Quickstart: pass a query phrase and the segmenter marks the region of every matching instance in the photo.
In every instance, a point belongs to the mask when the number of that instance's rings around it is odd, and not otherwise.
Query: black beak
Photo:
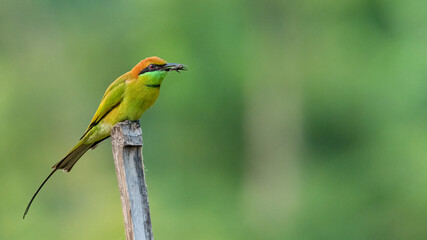
[[[163,65],[161,69],[164,71],[175,71],[179,72],[181,70],[188,70],[186,66],[182,64],[174,63],[168,63],[164,65]]]

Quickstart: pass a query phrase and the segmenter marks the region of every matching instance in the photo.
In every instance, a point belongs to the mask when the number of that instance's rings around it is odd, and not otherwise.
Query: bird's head
[[[144,81],[145,85],[155,87],[159,87],[162,81],[169,71],[175,71],[179,72],[181,70],[187,70],[186,66],[182,64],[172,63],[168,63],[164,60],[158,57],[153,56],[145,59],[139,62],[131,71],[132,75],[143,81]]]

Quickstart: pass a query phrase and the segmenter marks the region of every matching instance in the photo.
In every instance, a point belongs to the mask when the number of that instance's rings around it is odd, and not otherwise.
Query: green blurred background
[[[265,1],[236,0],[206,1],[187,0],[129,1],[1,0],[0,5],[0,153],[0,239],[125,239],[119,194],[109,139],[94,151],[89,151],[69,174],[57,173],[42,191],[25,220],[21,218],[26,204],[53,164],[62,158],[77,141],[90,121],[107,86],[145,57],[156,55],[169,61],[188,64],[190,71],[179,74],[171,73],[166,79],[156,104],[141,118],[144,140],[144,156],[155,239],[329,239],[346,240],[373,239],[425,239],[427,235],[427,109],[427,2],[422,0],[400,1],[387,0]]]

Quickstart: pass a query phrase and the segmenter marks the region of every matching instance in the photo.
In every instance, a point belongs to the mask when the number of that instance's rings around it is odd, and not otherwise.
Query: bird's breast
[[[129,89],[124,100],[124,106],[128,109],[123,109],[127,116],[128,120],[138,120],[147,109],[153,105],[159,95],[159,87],[148,87],[142,84],[136,84],[134,85],[130,85],[128,89]]]

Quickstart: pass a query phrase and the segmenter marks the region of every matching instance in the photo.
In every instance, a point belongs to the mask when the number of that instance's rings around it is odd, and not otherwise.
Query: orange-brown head
[[[141,61],[130,71],[133,77],[137,77],[142,74],[147,72],[160,71],[165,71],[167,72],[173,70],[179,72],[179,70],[187,70],[187,69],[184,65],[180,64],[172,63],[168,63],[164,60],[158,57],[154,56],[153,57],[149,57]]]
[[[131,70],[131,75],[132,73],[133,77],[137,77],[143,69],[145,69],[151,65],[151,64],[156,65],[164,65],[168,62],[158,57],[154,56],[153,57],[149,57],[142,60]]]
[[[185,66],[181,64],[172,63],[168,63],[164,60],[158,57],[150,57],[143,60],[138,63],[130,72],[133,79],[139,79],[141,83],[149,87],[154,87],[159,88],[162,81],[169,71],[175,71],[179,72],[181,70],[188,70]]]

